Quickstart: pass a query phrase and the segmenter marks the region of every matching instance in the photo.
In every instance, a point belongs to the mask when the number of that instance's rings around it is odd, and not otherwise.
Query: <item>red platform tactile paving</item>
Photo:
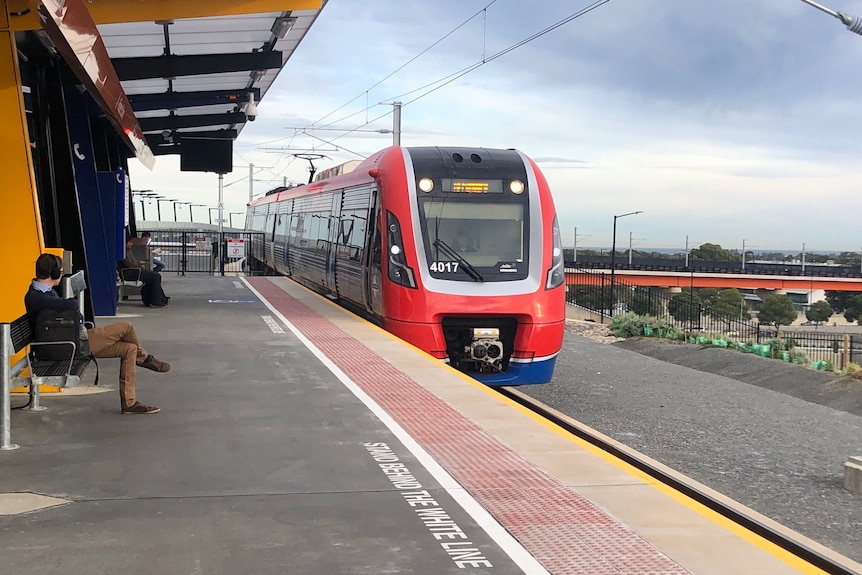
[[[401,425],[409,434],[552,574],[627,575],[679,575],[689,573],[628,528],[512,450],[388,363],[372,360],[377,356],[359,341],[313,311],[269,280],[262,278],[247,278],[250,284],[348,376]]]

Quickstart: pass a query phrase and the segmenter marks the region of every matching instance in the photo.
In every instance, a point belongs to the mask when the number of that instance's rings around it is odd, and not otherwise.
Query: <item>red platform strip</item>
[[[248,281],[256,289],[360,387],[384,409],[539,561],[554,575],[573,574],[604,575],[673,575],[689,573],[625,526],[515,452],[388,363],[374,360],[379,357],[357,340],[317,314],[267,279],[249,277]]]

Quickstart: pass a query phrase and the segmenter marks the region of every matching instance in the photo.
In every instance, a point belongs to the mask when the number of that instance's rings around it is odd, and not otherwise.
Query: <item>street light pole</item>
[[[689,237],[690,236],[686,235],[685,242],[685,267],[688,268],[689,262],[689,247],[688,249],[689,241]]]
[[[746,241],[747,240],[743,239],[742,244],[742,270],[745,270],[746,257],[746,253],[745,248]]]
[[[801,263],[801,269],[803,276],[805,272],[805,267],[806,263],[805,258],[805,252],[806,248],[805,243],[802,244]]]
[[[574,227],[574,236],[573,257],[573,262],[576,263],[577,261],[577,238],[578,236],[577,231],[577,227]]]
[[[206,207],[205,205],[201,204],[191,204],[191,202],[189,206],[190,222],[194,224],[193,215],[193,207]]]
[[[141,220],[146,221],[145,205],[148,200],[151,201],[154,197],[158,197],[160,195],[155,193],[151,190],[139,190],[137,191],[132,191],[133,195],[137,195],[140,200],[142,204],[141,209]]]
[[[208,207],[209,213],[209,222],[211,226],[212,224],[212,212],[213,210],[217,210],[220,208],[216,208],[210,207],[209,209]]]
[[[157,210],[158,220],[161,221],[160,208],[160,202],[163,201],[171,202],[175,202],[176,201],[171,199],[165,198],[158,198],[157,200],[156,198],[157,206]]]
[[[635,211],[627,213],[613,216],[613,233],[612,240],[611,263],[611,277],[610,281],[611,295],[611,302],[610,315],[613,316],[613,310],[614,302],[613,304],[615,284],[615,261],[616,235],[617,219],[628,216],[643,213],[643,211]]]

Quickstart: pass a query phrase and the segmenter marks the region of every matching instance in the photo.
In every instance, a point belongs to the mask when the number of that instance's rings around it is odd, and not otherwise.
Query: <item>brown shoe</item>
[[[139,365],[141,367],[152,370],[158,372],[166,372],[171,369],[171,365],[164,361],[159,360],[152,355],[148,355]]]
[[[137,401],[132,405],[122,409],[122,414],[154,414],[160,412],[160,408],[152,406],[148,406]]]

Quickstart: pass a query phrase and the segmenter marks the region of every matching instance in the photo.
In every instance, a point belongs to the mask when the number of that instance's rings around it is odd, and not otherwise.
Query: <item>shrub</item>
[[[852,375],[859,374],[862,370],[862,366],[853,362],[849,362],[843,373],[846,375]]]
[[[625,338],[643,336],[643,335],[654,336],[667,337],[671,339],[680,339],[683,335],[680,330],[669,325],[665,320],[651,316],[645,316],[639,315],[633,312],[628,312],[614,316],[610,330],[612,335]]]

